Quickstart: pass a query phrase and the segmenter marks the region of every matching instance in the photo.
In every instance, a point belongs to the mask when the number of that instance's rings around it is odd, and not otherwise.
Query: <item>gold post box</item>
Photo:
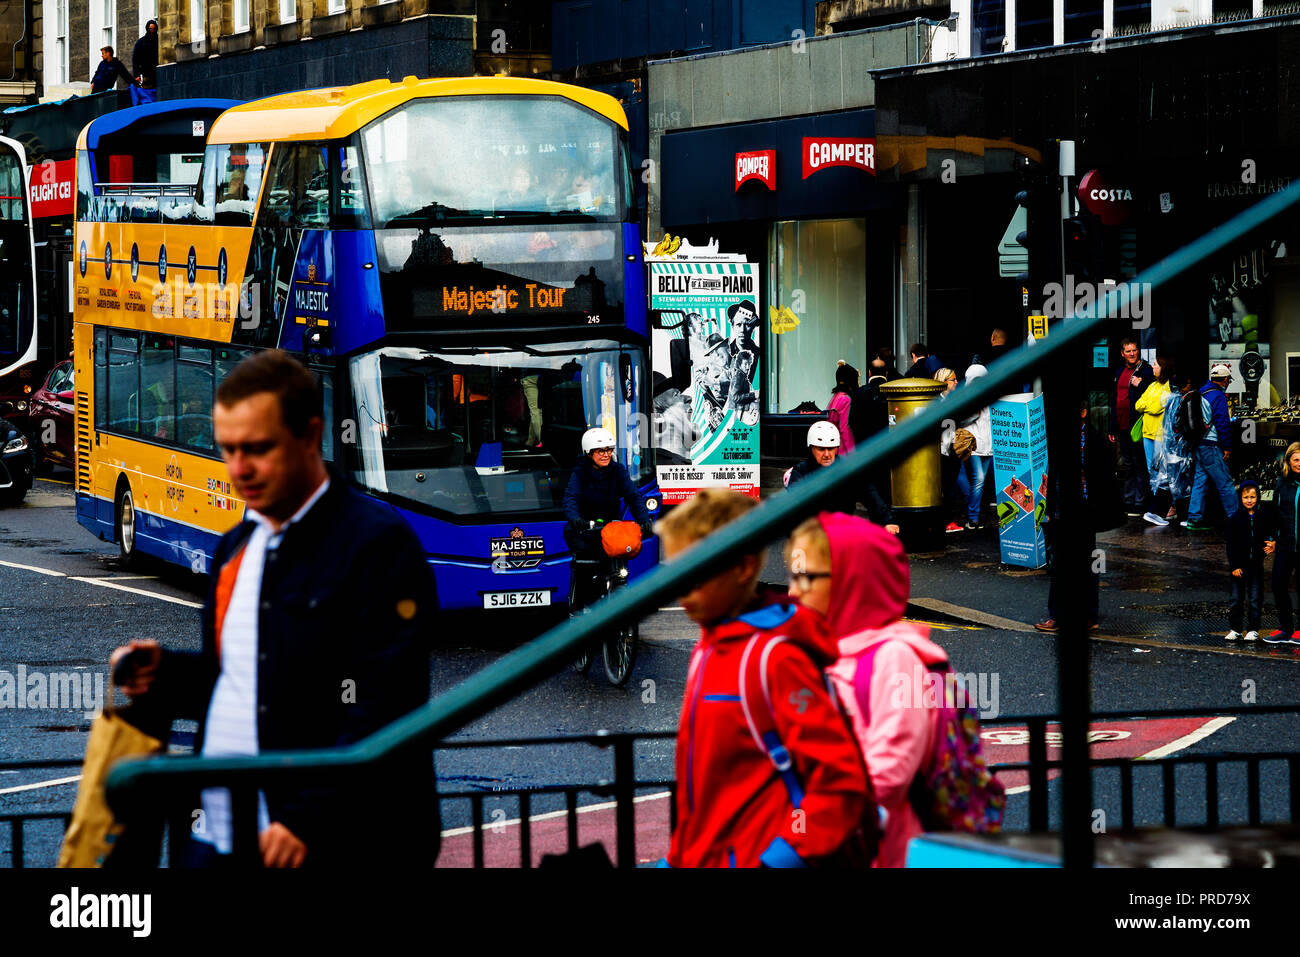
[[[891,502],[911,550],[926,550],[941,546],[943,523],[943,492],[941,482],[941,456],[937,434],[936,440],[923,445],[891,469]],[[899,426],[909,417],[922,411],[947,389],[945,383],[923,378],[904,378],[881,384],[878,388],[887,401],[890,429]]]

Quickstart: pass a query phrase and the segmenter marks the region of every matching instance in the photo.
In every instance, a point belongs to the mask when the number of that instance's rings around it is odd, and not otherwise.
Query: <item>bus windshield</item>
[[[645,359],[643,349],[603,340],[529,346],[412,348],[389,346],[350,359],[351,395],[359,456],[356,478],[362,486],[456,515],[560,509],[571,469],[580,454],[581,436],[586,429],[600,424],[620,436],[618,456],[638,483],[648,479],[652,468],[643,446]]]
[[[437,222],[466,222],[483,220],[552,221],[556,220],[613,222],[622,219],[625,205],[623,159],[616,125],[561,97],[484,97],[458,96],[415,100],[369,124],[362,133],[367,173],[370,179],[375,228],[397,228]]]

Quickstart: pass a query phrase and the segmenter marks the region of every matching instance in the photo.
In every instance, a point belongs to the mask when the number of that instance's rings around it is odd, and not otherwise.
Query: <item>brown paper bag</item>
[[[103,867],[106,859],[122,836],[123,826],[116,821],[106,802],[105,783],[112,766],[120,759],[160,753],[165,750],[164,742],[139,730],[114,709],[106,705],[104,712],[94,719],[88,741],[81,779],[72,817],[63,842],[57,867]]]

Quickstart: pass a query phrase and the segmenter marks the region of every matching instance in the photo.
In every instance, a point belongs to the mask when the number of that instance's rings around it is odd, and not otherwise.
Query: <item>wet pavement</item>
[[[1230,582],[1224,539],[1221,532],[1190,532],[1173,521],[1166,527],[1154,527],[1139,517],[1129,517],[1125,526],[1097,536],[1104,568],[1101,577],[1099,632],[1089,636],[1095,641],[1127,643],[1137,647],[1156,646],[1290,660],[1300,663],[1300,645],[1226,640]],[[1031,631],[1034,623],[1047,618],[1048,571],[1003,564],[992,509],[986,509],[984,528],[946,535],[942,550],[911,555],[913,605],[908,616],[948,624],[981,625],[1011,631]],[[1270,583],[1271,559],[1266,560],[1261,636],[1279,627]],[[784,579],[785,570],[778,549],[770,549],[764,577],[771,582]],[[782,468],[763,467],[763,495],[779,494]]]

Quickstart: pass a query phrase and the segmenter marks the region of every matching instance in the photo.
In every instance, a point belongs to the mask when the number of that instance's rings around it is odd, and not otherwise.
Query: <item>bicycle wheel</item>
[[[602,654],[606,675],[611,684],[617,687],[623,686],[630,676],[635,658],[639,627],[637,622],[626,622],[620,624],[609,632],[602,643]],[[615,588],[619,587],[620,580],[615,576],[611,576],[606,593],[612,593]]]
[[[590,668],[594,656],[590,645],[588,645],[580,654],[573,664],[574,671],[581,675],[586,675]]]

